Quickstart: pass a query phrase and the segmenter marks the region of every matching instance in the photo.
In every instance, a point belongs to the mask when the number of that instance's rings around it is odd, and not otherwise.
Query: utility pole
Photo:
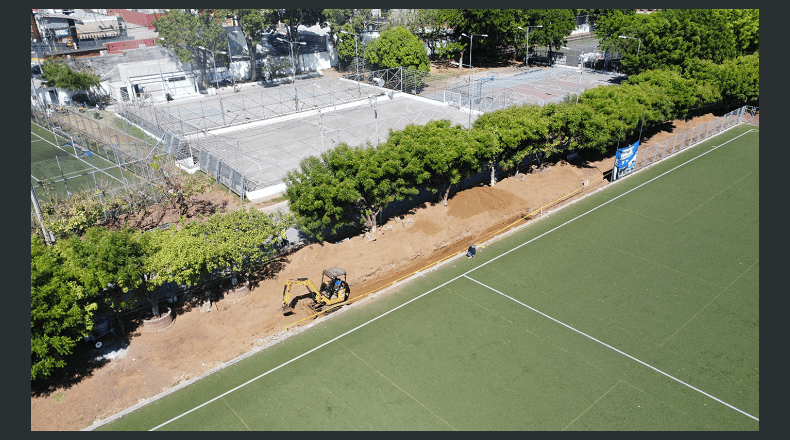
[[[31,197],[34,207],[44,238],[46,244],[50,245],[54,244],[54,238],[48,230],[44,227],[44,221],[39,202],[34,188],[31,183]]]

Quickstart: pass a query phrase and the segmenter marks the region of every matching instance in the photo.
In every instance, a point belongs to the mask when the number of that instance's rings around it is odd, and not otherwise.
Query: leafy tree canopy
[[[347,186],[348,182],[345,177],[336,175],[324,160],[315,156],[310,156],[301,160],[299,170],[293,170],[288,172],[285,177],[286,189],[285,193],[289,200],[289,208],[295,215],[298,223],[304,231],[314,236],[322,241],[327,230],[334,234],[345,226],[356,226],[358,219],[353,215],[357,197],[352,189]]]
[[[31,241],[31,380],[49,376],[57,369],[67,365],[64,357],[71,353],[79,340],[93,329],[93,313],[98,307],[95,293],[83,287],[80,282],[63,268],[64,259],[59,253],[59,247],[46,246],[40,237],[32,236]]]
[[[125,228],[115,231],[95,226],[88,229],[83,237],[71,236],[58,242],[59,249],[64,259],[63,268],[88,291],[102,293],[107,304],[112,310],[118,312],[133,305],[134,298],[124,296],[124,294],[140,286],[144,277],[143,267],[147,254],[147,235]]]
[[[209,49],[215,53],[226,48],[227,37],[222,25],[225,14],[220,10],[202,10],[196,15],[176,9],[171,9],[151,21],[160,37],[159,44],[169,47],[175,52],[181,62],[192,62],[197,60],[202,74],[201,79],[203,88],[207,86],[206,70],[210,52],[201,48]]]
[[[759,50],[759,9],[724,9],[722,12],[732,29],[734,35],[736,46],[737,55],[747,55],[755,53]]]
[[[387,21],[381,30],[386,30],[400,26],[406,29],[421,40],[428,47],[431,52],[431,57],[436,55],[440,42],[448,32],[443,23],[442,13],[440,9],[394,9],[388,14]]]
[[[721,63],[736,56],[736,40],[730,20],[722,10],[708,9],[670,9],[648,14],[629,15],[613,13],[599,19],[595,33],[601,42],[602,49],[617,50],[621,53],[621,63],[625,71],[632,73],[638,73],[645,70],[669,68],[679,70],[691,60],[698,59]],[[622,40],[619,36],[631,36]]]
[[[370,20],[370,15],[371,9],[323,9],[324,17],[330,28],[329,33],[330,39],[334,40],[334,36],[339,34],[340,29],[357,34],[363,31]]]
[[[482,145],[482,139],[459,124],[454,126],[448,120],[430,121],[424,126],[407,125],[404,129],[390,133],[387,143],[390,147],[401,151],[407,162],[405,168],[415,174],[415,185],[424,185],[428,190],[439,194],[439,200],[446,205],[451,187],[481,169],[482,159],[481,154],[486,151],[486,145]],[[493,142],[492,137],[485,140]]]
[[[60,60],[46,59],[41,67],[42,71],[41,79],[46,80],[47,87],[54,87],[63,88],[71,91],[80,90],[84,90],[88,91],[93,87],[99,86],[100,78],[96,75],[86,72],[75,71],[63,61]]]
[[[361,57],[364,53],[364,46],[360,47],[360,42],[358,36],[348,34],[340,32],[340,30],[359,35],[354,30],[352,24],[346,23],[337,30],[337,52],[340,59],[347,62],[353,59],[358,55]]]
[[[577,11],[574,9],[535,9],[530,11],[530,22],[534,25],[541,25],[541,28],[535,28],[530,31],[530,45],[547,46],[550,51],[559,47],[566,45],[565,37],[569,36],[576,27],[576,19]]]
[[[497,138],[499,148],[489,150],[489,160],[497,164],[505,170],[515,166],[528,155],[537,152],[547,136],[548,127],[545,119],[541,117],[541,110],[539,106],[531,105],[515,106],[505,109],[481,115],[475,120],[474,129],[490,133]]]
[[[430,72],[430,66],[425,46],[420,40],[406,29],[402,27],[395,27],[397,28],[382,31],[379,38],[375,39],[366,46],[364,56],[367,61],[373,64],[384,68],[407,67],[413,67],[421,71]]]

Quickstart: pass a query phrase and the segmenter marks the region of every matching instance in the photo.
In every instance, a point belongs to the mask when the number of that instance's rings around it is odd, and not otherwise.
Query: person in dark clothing
[[[470,245],[466,254],[468,258],[472,258],[475,256],[476,252],[476,247],[474,244],[470,244]]]

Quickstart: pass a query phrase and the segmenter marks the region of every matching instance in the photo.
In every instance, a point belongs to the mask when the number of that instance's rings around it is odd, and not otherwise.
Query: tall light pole
[[[353,35],[355,39],[355,50],[356,72],[356,77],[358,84],[358,96],[362,97],[361,96],[360,86],[359,82],[358,55],[358,34],[353,33],[342,30],[339,31],[339,32],[350,35]]]
[[[392,100],[394,93],[393,91],[386,93],[381,89],[385,83],[383,79],[374,77],[373,80],[378,87],[380,94],[368,96],[374,110],[374,123],[376,134],[377,144],[380,142],[378,129],[377,118],[377,103],[378,97],[382,94],[386,94],[387,97]]]
[[[584,64],[584,62],[580,55],[580,72],[579,81],[577,85],[576,100],[576,104],[578,104],[579,93],[580,89],[580,85]],[[564,47],[561,48],[566,49],[579,51],[582,55],[583,53],[584,52],[578,49],[562,46]]]
[[[621,39],[634,39],[638,40],[637,61],[638,60],[639,50],[641,47],[641,39],[634,37],[622,35],[621,35],[617,37]]]
[[[298,94],[297,89],[295,83],[295,62],[293,54],[293,44],[304,45],[307,43],[303,42],[294,42],[288,41],[278,37],[277,40],[282,42],[289,43],[291,57],[292,61],[293,77],[293,82],[295,94],[294,97],[295,99],[296,111],[298,111]]]
[[[530,27],[531,28],[541,28],[544,26],[540,25],[536,25],[532,26],[527,26],[526,33],[526,43],[527,45],[526,50],[525,61],[525,65],[528,65],[529,53],[529,40],[528,36]],[[524,29],[518,26],[518,29],[522,30],[526,30]]]
[[[466,37],[470,38],[470,46],[469,57],[470,61],[469,65],[472,66],[472,53],[473,37],[476,36],[488,37],[488,35],[486,34],[471,34],[471,36],[467,36],[466,34],[462,33],[463,36]]]

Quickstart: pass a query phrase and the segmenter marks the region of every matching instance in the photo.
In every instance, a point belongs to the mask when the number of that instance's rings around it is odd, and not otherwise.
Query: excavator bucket
[[[290,294],[291,280],[285,285],[283,295],[283,303],[281,307],[284,315],[289,315],[293,312],[294,308],[291,300],[290,302],[290,297],[289,292]]]

